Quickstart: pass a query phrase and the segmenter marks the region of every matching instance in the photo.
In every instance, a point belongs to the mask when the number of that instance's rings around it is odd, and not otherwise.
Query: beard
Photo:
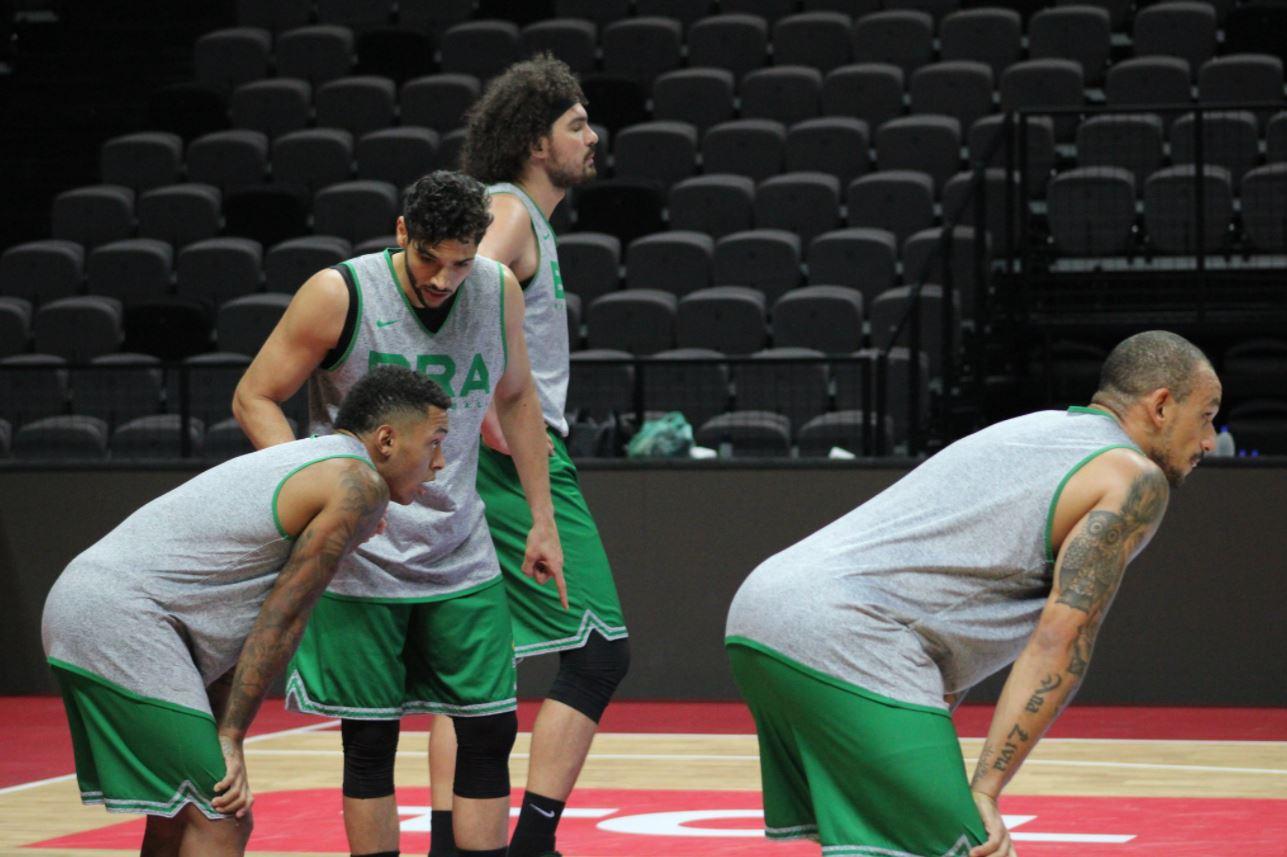
[[[565,190],[592,180],[597,174],[597,169],[592,161],[583,161],[578,165],[572,168],[562,164],[552,165],[547,168],[547,176],[552,185],[561,190]]]

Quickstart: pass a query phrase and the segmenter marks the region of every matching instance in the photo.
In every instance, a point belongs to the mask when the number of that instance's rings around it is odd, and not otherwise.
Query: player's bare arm
[[[479,254],[499,261],[508,267],[521,282],[535,275],[539,262],[539,251],[529,215],[523,204],[513,194],[494,194],[489,198],[493,221],[479,246]],[[481,428],[483,441],[491,448],[503,454],[511,454],[493,404],[489,407]],[[547,452],[552,452],[552,446],[547,440]]]
[[[521,283],[536,274],[539,263],[539,251],[528,210],[518,198],[509,193],[499,193],[490,196],[490,210],[493,216],[493,220],[479,246],[479,254],[494,259],[509,267]]]
[[[548,443],[544,421],[531,372],[523,331],[524,299],[513,274],[506,269],[503,279],[508,360],[506,371],[497,384],[493,398],[498,418],[515,464],[533,520],[522,571],[542,584],[554,579],[565,609],[567,605],[566,586],[563,577],[563,558],[554,518],[549,486]]]
[[[318,509],[298,537],[290,555],[263,604],[241,651],[218,727],[219,741],[229,768],[226,776],[215,786],[219,794],[211,804],[219,811],[243,817],[253,800],[247,781],[241,747],[247,730],[272,682],[277,678],[297,646],[311,610],[335,574],[342,558],[379,529],[389,500],[389,491],[385,481],[363,463],[347,459],[321,463],[313,467],[335,471],[328,480],[316,480],[317,472],[307,475],[316,484],[288,498],[289,481],[284,489],[278,509],[289,532],[289,519],[301,517],[300,505]],[[322,488],[329,481],[329,491]]]
[[[996,807],[997,797],[1044,733],[1072,699],[1085,675],[1099,630],[1117,592],[1127,564],[1146,546],[1163,518],[1169,496],[1169,485],[1160,468],[1138,455],[1125,451],[1099,463],[1079,491],[1100,481],[1105,487],[1102,496],[1067,532],[1060,549],[1051,593],[1034,633],[1010,672],[970,785],[990,835],[988,842],[971,851],[971,856],[1014,853]]]
[[[326,269],[311,276],[295,295],[284,314],[244,374],[234,394],[233,414],[251,442],[258,449],[295,439],[281,407],[282,403],[294,395],[339,340],[348,308],[348,294],[342,276],[334,270]]]

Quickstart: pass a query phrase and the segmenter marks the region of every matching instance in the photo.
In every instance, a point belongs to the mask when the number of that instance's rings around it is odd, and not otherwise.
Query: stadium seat
[[[858,350],[861,346],[863,327],[863,294],[852,288],[836,285],[811,285],[787,292],[778,299],[772,309],[772,339],[777,348],[802,348],[828,354],[844,354]]]
[[[894,286],[898,256],[898,242],[894,233],[884,229],[872,228],[849,228],[832,231],[818,236],[810,243],[807,256],[808,281],[811,286],[841,286],[855,290],[862,295],[864,305],[881,292]],[[858,350],[855,345],[845,351]],[[794,342],[778,344],[803,344]]]
[[[47,302],[76,294],[83,283],[85,250],[77,243],[54,238],[15,245],[6,249],[0,257],[0,296],[14,297],[26,300],[36,307]]]
[[[263,254],[262,246],[251,238],[223,237],[210,239],[188,245],[179,252],[176,268],[176,292],[179,296],[188,297],[207,303],[212,309],[231,299],[250,294],[260,289]]]
[[[179,181],[182,164],[182,139],[175,133],[153,131],[119,136],[104,142],[100,151],[100,171],[104,183],[128,187],[138,193]]]
[[[714,281],[716,285],[748,286],[761,292],[771,301],[799,284],[801,279],[802,243],[799,235],[780,229],[764,228],[725,235],[716,242],[714,254]]]
[[[1048,188],[1049,223],[1056,247],[1063,253],[1079,256],[1102,256],[1128,253],[1135,216],[1136,185],[1132,173],[1122,168],[1097,166],[1079,168],[1062,172],[1054,177]]]
[[[327,82],[349,75],[353,66],[355,42],[352,31],[346,27],[322,24],[295,28],[280,34],[277,39],[275,51],[278,77],[302,79],[315,88]]]
[[[117,351],[124,340],[122,304],[114,298],[92,295],[65,298],[45,304],[36,312],[32,324],[33,341],[36,352],[58,356],[72,362],[87,362],[97,357]]]
[[[712,281],[714,242],[710,235],[692,231],[672,230],[638,238],[630,243],[626,256],[626,288],[631,289],[652,289],[669,292],[679,297],[710,286]]]
[[[849,226],[890,230],[900,244],[906,237],[930,225],[934,215],[934,182],[930,176],[920,172],[901,170],[881,171],[860,177],[850,184],[847,190],[847,217]]]
[[[613,235],[590,232],[581,232],[567,235],[560,235],[558,239],[559,264],[565,287],[579,294],[586,306],[602,295],[617,291],[620,284],[621,241]]]
[[[77,188],[60,193],[54,199],[51,216],[52,223],[51,238],[77,243],[88,250],[106,243],[127,239],[133,234],[135,194],[131,189],[116,185],[98,185]]]
[[[753,228],[755,182],[747,176],[724,174],[708,174],[687,179],[676,184],[670,189],[668,206],[671,228],[678,230],[686,230],[706,233],[716,240],[731,233]]]
[[[859,63],[834,69],[825,76],[822,89],[822,112],[828,116],[849,117],[865,121],[869,129],[876,129],[885,122],[900,115],[903,109],[904,72],[896,66],[886,63]]]
[[[274,181],[294,185],[313,194],[327,186],[351,179],[353,172],[353,134],[343,128],[312,128],[284,134],[273,141],[271,159]]]
[[[674,347],[677,300],[674,295],[656,290],[623,290],[601,296],[589,304],[587,315],[588,343],[591,349],[612,348],[639,355],[651,354]]]
[[[767,342],[765,296],[761,291],[743,286],[717,286],[689,293],[678,301],[675,338],[680,348],[703,348],[734,355],[748,354],[763,348]]]

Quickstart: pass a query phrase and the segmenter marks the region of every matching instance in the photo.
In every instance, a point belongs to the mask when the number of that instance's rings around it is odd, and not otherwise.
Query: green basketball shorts
[[[71,664],[51,659],[50,663],[63,697],[71,733],[77,778],[83,803],[104,805],[109,811],[142,813],[172,818],[190,803],[211,820],[225,817],[211,807],[215,784],[227,773],[212,715],[162,700],[144,697]]]
[[[613,641],[628,635],[611,569],[595,524],[580,489],[576,469],[559,434],[548,431],[555,450],[549,461],[549,477],[556,524],[564,555],[564,568],[570,608],[564,612],[553,584],[542,586],[520,572],[532,519],[515,466],[509,457],[482,445],[479,454],[477,488],[485,503],[487,520],[500,563],[510,603],[516,654],[519,658],[583,647],[592,630]]]
[[[397,719],[404,714],[425,713],[475,717],[516,710],[516,678],[510,619],[503,585],[498,578],[471,591],[443,601],[396,603],[352,599],[327,593],[318,601],[287,673],[287,707],[307,713],[353,719]]]
[[[887,699],[814,670],[753,641],[732,636],[725,641],[735,680],[753,715],[758,733],[767,837],[779,839],[814,838],[822,844],[825,855],[879,855],[883,857],[965,857],[971,848],[987,839],[969,789],[957,735],[946,712]]]

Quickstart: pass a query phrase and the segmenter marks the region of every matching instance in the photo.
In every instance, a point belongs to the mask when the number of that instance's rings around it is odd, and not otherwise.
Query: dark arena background
[[[1287,98],[1287,4],[1277,0],[1093,0],[1084,4],[1012,0],[0,0],[0,649],[0,855],[117,855],[136,849],[142,822],[79,805],[66,721],[40,646],[40,614],[47,590],[68,561],[143,504],[208,466],[251,449],[230,411],[232,389],[300,284],[315,270],[392,243],[401,189],[427,170],[456,167],[465,112],[491,75],[536,51],[551,50],[580,74],[599,144],[597,180],[575,190],[554,214],[572,338],[569,445],[611,559],[631,630],[634,665],[607,714],[559,835],[568,856],[817,854],[817,846],[763,840],[755,732],[730,678],[721,640],[731,594],[758,562],[877,493],[955,438],[1012,415],[1088,402],[1106,352],[1128,334],[1157,327],[1181,333],[1206,350],[1224,383],[1220,445],[1173,498],[1165,526],[1127,575],[1081,693],[1000,802],[1024,857],[1287,855]],[[339,803],[338,722],[289,714],[269,698],[246,752],[258,799],[251,854],[347,854]],[[398,774],[404,853],[425,852],[429,827],[424,718],[405,723]],[[645,421],[680,412],[698,449],[681,457],[627,457],[626,444]],[[967,762],[978,754],[1002,675],[977,688],[955,716]],[[555,667],[547,657],[520,666],[519,698],[539,699]],[[534,703],[525,701],[511,771],[522,783]],[[285,406],[298,431],[306,421],[302,395]]]

